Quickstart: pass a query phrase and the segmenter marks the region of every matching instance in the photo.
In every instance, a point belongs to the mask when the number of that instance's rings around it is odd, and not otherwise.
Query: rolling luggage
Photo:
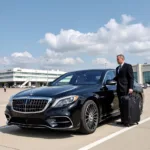
[[[139,99],[135,96],[137,95],[130,94],[126,96],[122,96],[121,99],[121,117],[124,124],[125,125],[129,126],[139,122],[140,120],[140,112],[139,103]]]

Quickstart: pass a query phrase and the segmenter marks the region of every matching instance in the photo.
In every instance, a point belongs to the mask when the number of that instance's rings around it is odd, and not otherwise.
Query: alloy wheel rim
[[[93,130],[97,127],[98,121],[98,111],[95,105],[93,104],[89,104],[86,109],[85,114],[85,119],[87,127],[91,130]]]

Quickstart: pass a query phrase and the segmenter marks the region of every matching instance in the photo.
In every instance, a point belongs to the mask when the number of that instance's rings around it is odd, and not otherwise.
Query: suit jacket
[[[117,69],[116,67],[116,77],[113,79],[117,81],[117,92],[123,92],[128,93],[129,88],[130,89],[133,89],[134,79],[133,70],[131,65],[126,63],[124,63],[124,64],[121,68],[120,70],[118,65]],[[119,69],[119,73],[118,74],[118,69]]]

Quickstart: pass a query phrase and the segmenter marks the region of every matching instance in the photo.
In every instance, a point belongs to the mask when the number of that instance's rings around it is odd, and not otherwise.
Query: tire
[[[93,100],[88,100],[83,106],[81,112],[81,123],[79,131],[84,134],[90,134],[94,132],[95,132],[96,129],[98,125],[99,121],[99,112],[98,108],[96,104]]]

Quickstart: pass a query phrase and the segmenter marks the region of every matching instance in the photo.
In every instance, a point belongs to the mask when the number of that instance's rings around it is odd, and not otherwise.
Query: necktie
[[[120,72],[121,66],[121,64],[118,69],[118,74]]]

